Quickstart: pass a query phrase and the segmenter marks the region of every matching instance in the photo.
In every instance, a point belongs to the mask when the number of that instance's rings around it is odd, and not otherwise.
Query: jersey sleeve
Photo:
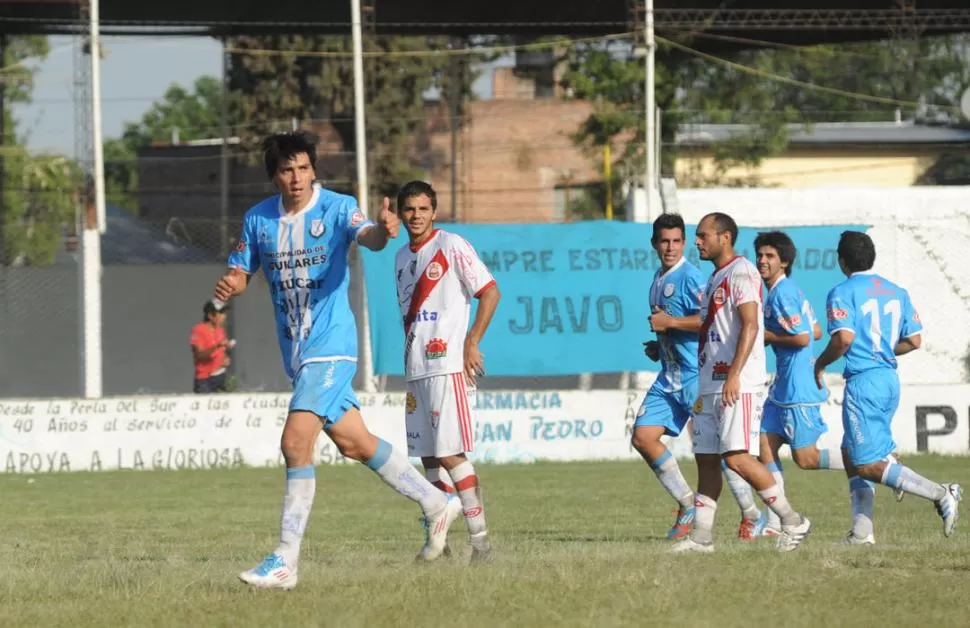
[[[190,346],[204,351],[206,340],[204,330],[201,325],[196,324],[192,329],[190,336]]]
[[[902,319],[900,327],[900,338],[907,338],[920,335],[923,329],[918,313],[913,305],[908,292],[903,294],[903,304]]]
[[[257,236],[256,216],[252,213],[247,213],[244,219],[242,231],[236,246],[229,256],[227,265],[231,268],[236,268],[250,275],[256,272],[260,266],[259,243]]]
[[[365,217],[356,204],[356,202],[348,201],[344,206],[344,210],[341,214],[342,225],[347,235],[348,244],[350,241],[356,242],[360,234],[366,229],[375,225],[375,223]]]
[[[829,334],[833,334],[838,331],[842,330],[846,330],[854,333],[855,328],[854,323],[855,314],[852,307],[852,302],[836,287],[831,290],[828,295],[826,304],[827,328]]]
[[[812,316],[804,314],[802,305],[805,303],[800,294],[784,294],[778,299],[772,313],[780,327],[791,335],[812,334]]]
[[[486,290],[496,283],[489,270],[472,246],[467,241],[460,237],[452,235],[449,239],[450,257],[455,266],[460,282],[469,294],[478,297]]]
[[[737,268],[731,273],[730,282],[731,297],[737,307],[752,302],[761,302],[762,284],[760,276],[755,272],[747,267],[743,266]]]
[[[704,289],[704,283],[699,273],[686,273],[682,286],[680,297],[682,310],[685,316],[691,316],[699,313]]]

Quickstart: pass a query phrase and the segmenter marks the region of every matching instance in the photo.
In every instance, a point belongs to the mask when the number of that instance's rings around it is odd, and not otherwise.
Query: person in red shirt
[[[193,392],[202,394],[226,391],[226,370],[230,363],[227,351],[235,346],[235,341],[228,339],[225,329],[228,305],[213,300],[205,302],[203,322],[197,324],[192,328],[190,340],[194,364],[194,381]]]

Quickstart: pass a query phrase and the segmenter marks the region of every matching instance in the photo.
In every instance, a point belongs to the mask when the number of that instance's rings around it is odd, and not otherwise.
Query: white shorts
[[[407,446],[409,455],[415,457],[443,457],[472,451],[474,436],[468,390],[463,372],[429,377],[407,382],[406,415]]]
[[[722,454],[734,451],[745,451],[755,456],[759,456],[762,412],[766,397],[765,392],[741,392],[739,400],[729,407],[723,405],[721,393],[702,395],[698,401],[699,409],[695,405],[695,415],[693,419],[693,442],[695,454]]]

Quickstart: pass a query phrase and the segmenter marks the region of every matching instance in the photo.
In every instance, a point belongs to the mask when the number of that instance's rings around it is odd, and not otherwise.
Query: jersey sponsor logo
[[[407,392],[405,406],[407,414],[412,414],[416,411],[417,407],[417,402],[415,396],[411,392]]]
[[[443,340],[439,338],[432,338],[425,347],[425,357],[429,360],[443,358],[447,356],[447,343]]]
[[[315,219],[311,222],[310,233],[313,237],[318,238],[322,236],[326,232],[326,228],[323,219]]]
[[[726,380],[729,370],[729,366],[726,362],[718,361],[713,365],[712,370],[712,380],[717,381],[722,381]]]
[[[435,311],[422,310],[416,314],[414,318],[411,322],[413,323],[424,322],[436,322],[439,317],[439,313]],[[407,323],[407,320],[405,316],[405,323]]]
[[[791,332],[792,330],[796,328],[800,325],[802,320],[800,315],[796,314],[789,317],[779,316],[777,320],[780,326],[787,331]]]
[[[352,215],[350,221],[350,225],[352,228],[357,226],[363,223],[366,219],[360,211],[355,211]]]
[[[848,317],[848,313],[846,309],[838,308],[830,308],[827,313],[829,321],[833,321],[846,320]]]
[[[672,297],[675,291],[675,287],[673,283],[667,283],[664,287],[663,291],[663,295],[667,298]]]
[[[722,339],[719,333],[716,329],[712,329],[708,335],[710,343],[721,343]]]
[[[409,332],[416,316],[445,272],[447,271],[448,265],[448,260],[440,249],[436,253],[432,260],[431,264],[437,264],[441,267],[441,271],[438,277],[433,279],[425,273],[418,279],[410,297],[410,302],[408,312],[404,322],[405,333]]]
[[[430,280],[434,281],[439,279],[443,274],[443,268],[441,264],[437,262],[433,261],[428,265],[426,271],[426,275]]]

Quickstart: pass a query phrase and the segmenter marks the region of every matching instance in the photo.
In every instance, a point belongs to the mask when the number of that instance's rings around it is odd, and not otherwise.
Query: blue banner
[[[445,225],[446,229],[466,237],[492,272],[503,297],[481,346],[488,374],[508,376],[547,376],[630,371],[657,371],[660,366],[644,357],[642,343],[654,338],[648,326],[650,284],[660,262],[651,246],[652,224],[608,221],[559,224]],[[401,244],[408,242],[403,227],[401,236],[380,253],[363,251],[375,373],[402,376],[404,338],[401,314],[396,301],[394,257]],[[824,330],[824,305],[828,290],[844,278],[838,266],[836,248],[841,231],[867,229],[858,225],[833,226],[784,228],[799,249],[793,276],[812,304]],[[753,241],[757,233],[770,228],[740,228],[737,252],[754,261]],[[688,259],[708,275],[713,271],[712,263],[699,261],[693,242],[694,225],[687,225]],[[773,369],[773,355],[769,349],[769,369]],[[841,361],[830,369],[840,371]]]

